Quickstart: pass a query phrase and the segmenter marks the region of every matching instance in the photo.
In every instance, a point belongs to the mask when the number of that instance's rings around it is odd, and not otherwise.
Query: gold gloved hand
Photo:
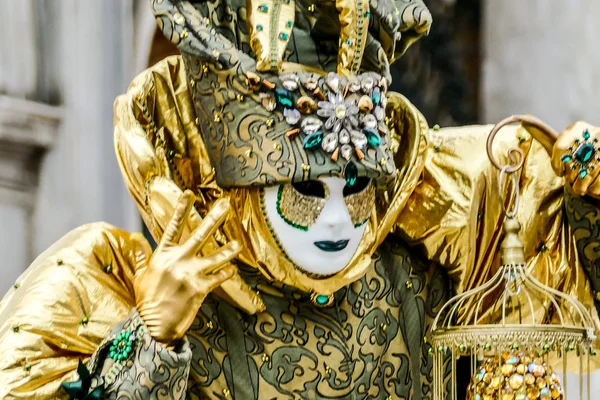
[[[552,166],[557,175],[564,176],[567,182],[572,188],[574,193],[581,196],[588,195],[596,198],[600,198],[600,181],[598,177],[600,173],[600,129],[584,122],[577,122],[569,127],[559,135],[552,149]]]
[[[210,292],[235,275],[236,271],[234,266],[228,263],[240,253],[242,247],[235,241],[231,241],[208,256],[197,256],[210,238],[226,219],[230,210],[229,200],[220,199],[188,239],[179,244],[182,232],[194,202],[193,192],[185,191],[178,203],[171,219],[157,248],[150,259],[147,266],[137,271],[134,282],[134,288],[137,310],[153,338],[163,344],[169,345],[174,341],[182,338],[191,325],[203,301]]]

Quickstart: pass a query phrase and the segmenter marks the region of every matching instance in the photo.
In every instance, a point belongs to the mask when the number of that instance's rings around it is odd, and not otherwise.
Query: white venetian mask
[[[361,241],[366,228],[366,223],[373,209],[375,194],[373,185],[368,178],[359,179],[351,188],[343,178],[329,177],[317,181],[310,181],[269,187],[264,190],[264,202],[266,216],[280,245],[292,262],[303,271],[320,276],[332,275],[342,270],[349,264]]]

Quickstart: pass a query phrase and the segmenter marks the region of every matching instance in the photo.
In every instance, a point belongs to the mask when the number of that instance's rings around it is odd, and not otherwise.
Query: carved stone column
[[[61,118],[61,109],[36,102],[0,95],[0,252],[4,261],[0,267],[0,293],[4,293],[34,256],[31,244],[32,231],[31,217],[34,207],[41,155],[45,153],[56,139],[58,126]]]

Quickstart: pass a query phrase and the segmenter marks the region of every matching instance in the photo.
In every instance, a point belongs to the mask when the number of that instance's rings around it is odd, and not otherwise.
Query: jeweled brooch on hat
[[[350,77],[343,77],[335,73],[330,73],[324,77],[309,73],[294,73],[280,76],[281,88],[269,82],[261,81],[257,74],[248,72],[247,77],[251,87],[268,89],[259,94],[262,106],[270,112],[280,107],[287,124],[297,127],[288,131],[285,136],[291,137],[301,134],[304,149],[309,150],[321,149],[330,155],[331,159],[336,162],[341,157],[345,160],[344,177],[350,187],[354,184],[358,176],[358,170],[355,163],[364,160],[367,147],[378,148],[382,142],[382,135],[388,134],[385,118],[387,83],[386,79],[372,72]]]

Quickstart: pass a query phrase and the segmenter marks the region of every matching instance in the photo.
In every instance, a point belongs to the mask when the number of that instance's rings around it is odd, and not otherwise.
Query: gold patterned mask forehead
[[[329,191],[326,184],[317,181],[301,182],[302,185],[309,183],[322,188],[322,196],[303,193],[306,190],[299,189],[293,184],[284,184],[279,187],[277,197],[277,212],[284,221],[289,225],[300,230],[307,231],[318,219],[329,198]],[[375,200],[375,188],[371,180],[363,180],[354,188],[347,186],[344,191],[344,201],[351,218],[352,224],[356,227],[363,225],[370,217],[372,212]]]

